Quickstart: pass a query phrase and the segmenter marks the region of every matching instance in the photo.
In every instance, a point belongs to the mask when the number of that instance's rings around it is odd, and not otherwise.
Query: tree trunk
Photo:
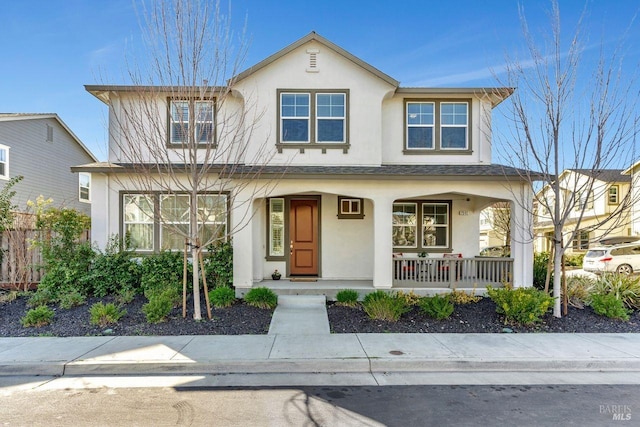
[[[194,320],[202,320],[199,279],[200,273],[198,261],[200,248],[198,246],[198,232],[197,209],[197,191],[194,191],[191,196],[190,211],[190,227],[192,255],[193,279],[193,300],[194,314],[193,316]]]
[[[562,246],[562,242],[556,239],[554,246],[555,250],[554,257],[554,266],[553,289],[554,304],[553,315],[558,318],[562,317],[561,308],[561,280],[562,276],[561,272],[562,266],[562,259],[563,253]]]

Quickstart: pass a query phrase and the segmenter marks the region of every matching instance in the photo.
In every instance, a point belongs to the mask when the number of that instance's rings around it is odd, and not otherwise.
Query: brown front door
[[[290,200],[290,223],[290,275],[318,275],[318,200]]]

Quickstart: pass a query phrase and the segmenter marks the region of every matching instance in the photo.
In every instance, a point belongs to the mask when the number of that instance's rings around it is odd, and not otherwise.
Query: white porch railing
[[[483,287],[487,285],[496,286],[501,286],[512,281],[513,263],[513,258],[486,258],[482,257],[468,258],[419,258],[397,257],[392,260],[394,274],[393,287],[447,287],[452,288]]]

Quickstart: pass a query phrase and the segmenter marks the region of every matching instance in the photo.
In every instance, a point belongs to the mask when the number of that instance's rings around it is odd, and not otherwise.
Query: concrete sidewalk
[[[503,372],[558,372],[581,373],[607,372],[640,378],[640,334],[351,334],[283,335],[118,337],[28,338],[0,338],[0,375],[4,376],[181,375],[242,374],[342,374],[445,373],[450,374],[480,372],[498,373]]]

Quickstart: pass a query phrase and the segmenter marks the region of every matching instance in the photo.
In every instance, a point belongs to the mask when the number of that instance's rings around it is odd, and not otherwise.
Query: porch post
[[[245,293],[242,291],[251,289],[253,282],[253,229],[252,225],[253,217],[249,211],[248,215],[246,211],[253,208],[253,203],[247,202],[247,198],[242,194],[237,194],[233,199],[231,209],[230,230],[236,230],[232,236],[233,248],[233,282],[236,289],[236,295]],[[244,223],[239,222],[244,220]]]
[[[385,197],[373,197],[374,211],[374,260],[373,283],[374,288],[384,288],[388,289],[392,287],[393,274],[392,255],[393,251],[392,238],[392,210],[393,198]]]
[[[532,216],[533,208],[532,203],[525,202],[533,199],[530,190],[524,189],[523,199],[519,201],[515,201],[511,202],[511,246],[511,256],[514,260],[513,271],[513,283],[514,287],[531,287],[533,284],[533,225]],[[526,203],[528,206],[521,206]]]

